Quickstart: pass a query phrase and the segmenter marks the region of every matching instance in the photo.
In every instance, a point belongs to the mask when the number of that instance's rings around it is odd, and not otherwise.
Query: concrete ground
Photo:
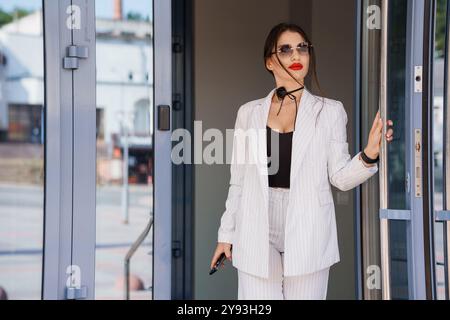
[[[41,295],[41,285],[43,242],[43,188],[38,186],[3,184],[0,188],[0,286],[6,290],[9,299],[39,299]],[[97,190],[97,220],[96,279],[95,283],[96,299],[123,299],[124,295],[123,288],[124,258],[131,245],[145,228],[150,216],[152,208],[152,186],[130,186],[129,224],[124,224],[121,209],[121,186],[99,186]],[[152,233],[150,232],[143,245],[136,253],[131,262],[131,273],[141,279],[145,290],[131,292],[131,299],[151,299],[152,293]]]

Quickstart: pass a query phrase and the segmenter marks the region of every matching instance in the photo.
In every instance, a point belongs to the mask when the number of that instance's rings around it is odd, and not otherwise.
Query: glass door
[[[449,211],[450,205],[450,178],[449,129],[450,125],[449,108],[450,95],[449,80],[449,37],[449,21],[450,5],[447,0],[437,0],[432,2],[432,37],[430,41],[430,68],[432,72],[430,78],[430,105],[429,109],[431,142],[430,155],[432,166],[430,166],[430,186],[432,197],[430,206],[434,214],[431,222],[432,230],[433,282],[433,293],[436,300],[450,300],[449,273],[450,223],[449,225],[450,215]]]
[[[393,119],[395,131],[394,139],[389,145],[383,138],[379,169],[379,181],[373,181],[362,187],[362,210],[361,225],[362,235],[363,299],[423,299],[428,296],[429,280],[427,250],[428,236],[426,218],[423,211],[424,203],[423,159],[426,155],[423,150],[424,141],[422,120],[423,100],[423,55],[425,15],[428,9],[423,0],[368,0],[363,3],[363,25],[366,29],[362,34],[362,64],[361,75],[363,82],[361,89],[362,110],[361,114],[362,128],[368,131],[376,113],[380,109],[382,119]],[[384,134],[388,129],[384,125]],[[365,135],[362,141],[368,141]]]
[[[89,19],[82,19],[82,1],[58,0],[29,1],[7,0],[0,4],[0,106],[0,207],[0,299],[58,299],[89,298],[93,294],[87,283],[94,277],[85,263],[93,258],[93,250],[89,248],[91,227],[95,226],[95,210],[95,183],[95,161],[90,161],[96,149],[90,146],[90,136],[95,137],[95,114],[89,109],[96,97],[88,90],[92,85],[89,80],[95,78],[95,66],[88,58],[94,51],[91,44],[92,35],[88,33]]]
[[[382,252],[382,272],[386,273],[389,269],[390,294],[392,299],[408,299],[408,285],[407,222],[410,217],[410,204],[406,197],[410,192],[407,182],[411,171],[407,167],[407,152],[406,148],[407,140],[407,117],[406,113],[407,105],[406,70],[408,7],[408,1],[402,0],[400,1],[389,1],[383,5],[388,9],[387,24],[387,37],[386,42],[381,42],[387,44],[386,59],[387,66],[385,75],[382,75],[381,81],[386,81],[386,92],[381,92],[380,98],[385,100],[386,108],[381,110],[382,117],[392,119],[395,124],[397,138],[385,150],[380,169],[381,181],[380,203],[387,208],[407,215],[402,219],[386,219],[387,217],[381,220],[381,239],[383,243],[381,250],[385,248],[386,252]],[[388,290],[385,290],[385,298]]]
[[[172,244],[171,174],[172,170],[171,154],[172,54],[171,17],[171,1],[163,0],[134,1],[109,0],[95,0],[96,65],[97,70],[96,85],[96,165],[96,220],[95,255],[95,299],[170,299],[172,294],[171,278]]]
[[[44,55],[43,0],[21,1],[20,5],[15,1],[7,0],[0,3],[0,299],[40,299],[42,292],[42,277],[44,254],[44,240],[43,235],[44,225],[45,129],[46,116]]]
[[[95,54],[95,35],[92,31],[93,20],[89,10],[90,2],[79,0],[44,0],[45,52],[47,89],[46,94],[47,117],[46,127],[47,131],[46,139],[45,220],[45,248],[43,278],[43,299],[91,299],[94,293],[93,289],[94,271],[90,264],[94,257],[95,219],[95,107],[95,93],[92,89],[95,84],[95,62],[92,58]]]
[[[0,3],[0,299],[170,299],[172,295],[172,217],[171,197],[172,177],[171,147],[172,59],[171,1],[71,0],[5,0]]]
[[[426,252],[428,240],[425,235],[426,227],[423,205],[424,193],[423,171],[424,143],[422,123],[423,97],[423,67],[424,61],[423,52],[426,8],[423,0],[415,1],[382,1],[383,20],[381,42],[380,110],[382,118],[391,119],[395,122],[397,140],[388,146],[384,138],[380,171],[380,228],[382,287],[382,295],[384,299],[427,299],[427,285],[428,281]]]
[[[96,236],[95,299],[153,299],[153,221],[154,217],[153,202],[154,176],[153,172],[154,100],[154,75],[153,60],[154,54],[153,1],[133,1],[97,0],[95,4],[96,25],[97,105],[97,173]]]

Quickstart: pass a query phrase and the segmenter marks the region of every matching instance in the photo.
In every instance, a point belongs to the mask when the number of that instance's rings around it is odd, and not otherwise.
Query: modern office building
[[[315,94],[342,101],[348,116],[347,133],[349,150],[352,156],[364,147],[377,110],[395,123],[395,140],[383,148],[378,175],[349,192],[333,189],[341,261],[331,268],[327,299],[449,299],[450,202],[449,99],[450,5],[447,0],[225,0],[1,0],[0,5],[0,298],[16,299],[237,299],[237,274],[230,264],[210,277],[209,265],[217,242],[217,230],[225,207],[230,175],[229,165],[219,161],[213,164],[193,156],[210,148],[214,134],[233,128],[238,108],[246,102],[266,96],[275,85],[263,62],[263,44],[270,29],[279,22],[295,22],[307,32],[315,48],[321,91],[308,77],[307,85]],[[174,151],[181,138],[186,144],[183,156],[192,162],[176,164]]]

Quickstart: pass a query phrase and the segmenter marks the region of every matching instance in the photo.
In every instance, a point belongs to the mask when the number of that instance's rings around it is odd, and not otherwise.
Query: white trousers
[[[269,263],[269,279],[263,278],[249,274],[238,269],[238,300],[322,300],[326,299],[329,271],[329,267],[310,274],[286,277],[283,276],[284,253],[284,236],[285,224],[289,195],[289,189],[269,188],[269,238],[270,242]]]

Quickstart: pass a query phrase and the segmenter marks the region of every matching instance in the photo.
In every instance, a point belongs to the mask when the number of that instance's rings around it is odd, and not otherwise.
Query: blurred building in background
[[[148,21],[122,20],[117,11],[113,19],[97,18],[97,55],[102,58],[97,60],[97,122],[99,179],[103,184],[121,180],[122,176],[114,162],[122,156],[125,140],[129,144],[130,162],[130,183],[147,183],[148,169],[142,169],[151,163],[152,129],[153,114],[150,112],[152,91],[152,24]],[[0,27],[0,141],[3,155],[7,154],[8,147],[5,143],[24,143],[30,145],[20,150],[26,152],[36,144],[42,144],[44,137],[43,133],[44,81],[43,66],[35,62],[43,60],[43,16],[40,10]],[[123,138],[128,132],[128,139]]]

